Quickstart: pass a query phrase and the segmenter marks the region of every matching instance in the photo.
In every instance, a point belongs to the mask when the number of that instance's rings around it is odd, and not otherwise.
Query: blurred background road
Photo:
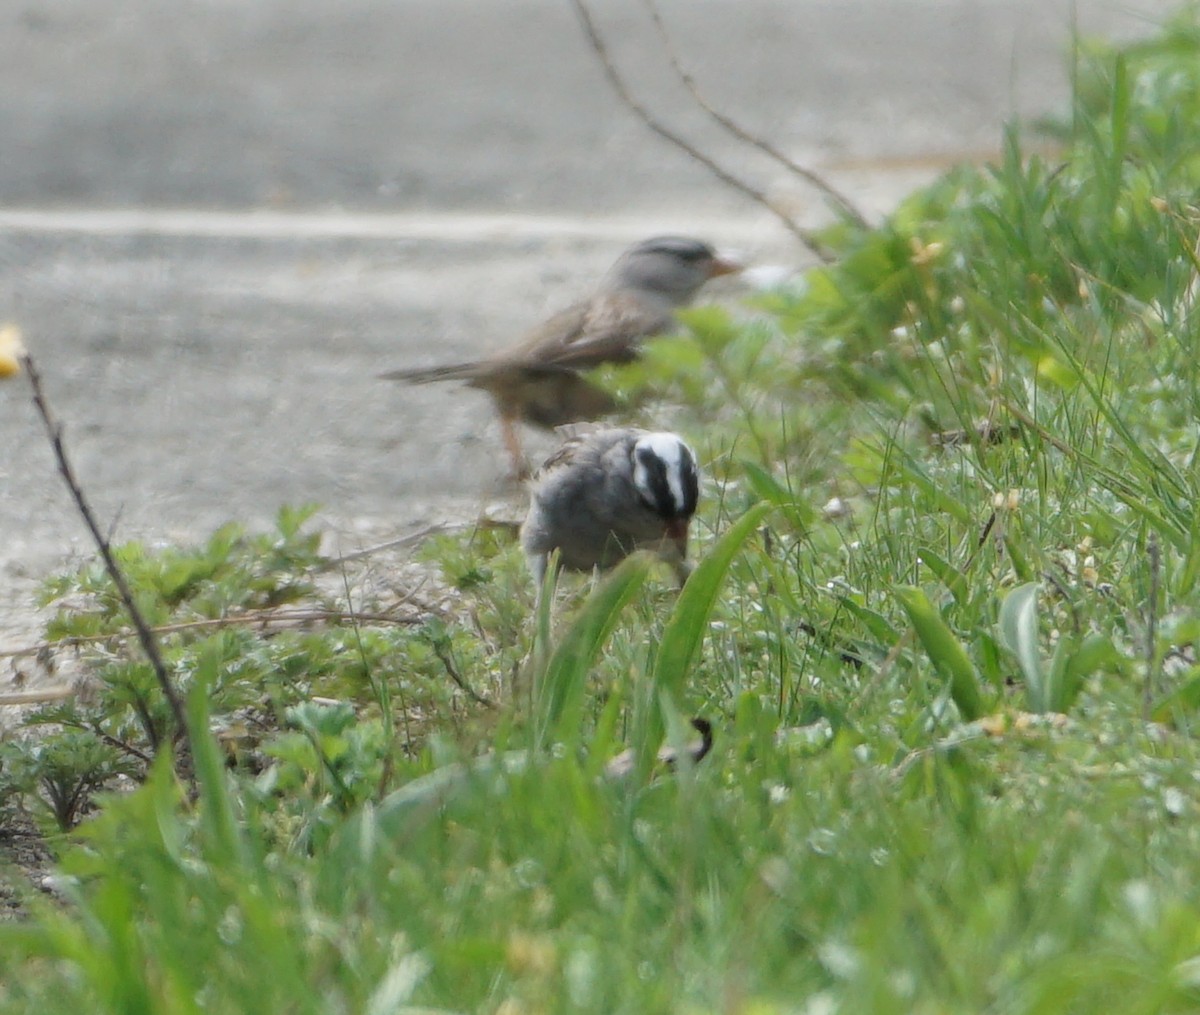
[[[283,503],[318,502],[346,548],[473,509],[495,497],[503,464],[493,419],[482,396],[445,386],[408,390],[373,379],[380,370],[462,357],[501,346],[580,293],[629,242],[662,230],[686,231],[774,263],[806,264],[806,255],[774,221],[647,131],[613,96],[566,0],[39,0],[0,1],[0,321],[17,321],[39,361],[87,490],[118,538],[174,539],[200,535],[231,517],[259,526]],[[1141,0],[661,0],[676,50],[712,100],[745,125],[827,176],[875,215],[947,163],[995,151],[1003,122],[1066,112],[1072,11],[1082,33],[1124,37],[1147,33],[1172,5]],[[21,383],[0,387],[0,610],[62,558],[88,549]],[[822,202],[714,128],[674,82],[640,0],[591,0],[614,57],[637,93],[703,149],[788,203],[808,225],[824,220]]]

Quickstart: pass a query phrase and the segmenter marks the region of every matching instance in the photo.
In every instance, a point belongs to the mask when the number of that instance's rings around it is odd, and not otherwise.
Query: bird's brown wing
[[[577,374],[568,371],[556,373],[552,378],[548,375],[533,376],[528,374],[528,392],[523,414],[527,422],[546,429],[584,420],[593,420],[614,412],[619,404],[608,392]]]
[[[570,467],[586,441],[586,434],[569,437],[558,449],[549,456],[535,472],[535,478],[543,478],[548,474],[560,469]]]
[[[641,431],[627,428],[588,424],[580,427],[560,428],[559,432],[567,437],[556,451],[551,454],[535,472],[535,479],[543,480],[557,473],[569,474],[580,470],[599,469],[601,456],[615,444],[627,440],[632,448],[632,442]]]
[[[417,384],[456,380],[465,381],[490,391],[510,377],[526,375],[532,380],[556,372],[562,373],[587,369],[609,362],[628,362],[636,357],[644,339],[672,330],[674,321],[669,309],[631,292],[611,291],[601,293],[555,314],[530,334],[524,342],[486,359],[436,367],[399,370],[381,374],[381,378]],[[580,405],[587,401],[581,391],[574,395]],[[610,407],[597,407],[597,412],[609,411]]]
[[[525,343],[497,357],[497,364],[534,368],[547,367],[571,370],[587,369],[608,362],[626,362],[636,357],[643,339],[672,329],[673,320],[670,310],[630,292],[612,291],[598,294],[553,316],[534,332]]]
[[[471,382],[474,386],[486,389],[492,394],[502,415],[521,418],[533,425],[549,429],[569,423],[593,419],[613,412],[618,404],[610,394],[570,369],[512,365],[497,369],[485,376]]]

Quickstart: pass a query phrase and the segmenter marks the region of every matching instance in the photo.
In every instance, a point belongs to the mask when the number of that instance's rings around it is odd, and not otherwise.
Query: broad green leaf
[[[707,305],[687,308],[677,312],[678,319],[684,324],[700,346],[710,356],[719,356],[724,347],[735,340],[739,336],[741,329],[727,309],[716,305]]]
[[[1046,702],[1050,711],[1067,712],[1075,702],[1085,679],[1100,668],[1114,662],[1119,656],[1109,637],[1094,631],[1081,639],[1076,635],[1061,638],[1052,657],[1049,676],[1047,680]]]
[[[966,581],[961,571],[951,565],[943,559],[931,547],[922,546],[919,551],[920,560],[927,566],[952,595],[959,605],[964,604],[968,596]]]
[[[719,591],[731,563],[745,542],[754,532],[770,508],[768,504],[758,504],[746,511],[717,542],[686,581],[666,626],[655,661],[653,679],[655,686],[676,693],[683,683],[699,651]]]
[[[811,523],[813,515],[812,509],[806,504],[798,500],[795,494],[790,491],[763,467],[751,461],[743,460],[740,464],[751,490],[760,499],[780,508],[795,529],[802,532]]]
[[[1047,693],[1047,682],[1039,652],[1038,601],[1041,583],[1031,582],[1022,585],[1010,592],[1001,606],[999,618],[999,633],[1005,648],[1015,656],[1024,678],[1029,706],[1032,711],[1044,712],[1052,708]]]
[[[883,642],[892,642],[899,636],[896,628],[880,613],[862,605],[848,597],[844,597],[839,600],[841,606],[861,621],[866,627],[873,637]]]
[[[484,787],[490,792],[497,790],[507,777],[523,772],[529,767],[531,758],[542,757],[524,749],[498,754],[487,754],[469,762],[450,762],[415,778],[386,796],[376,808],[375,820],[383,835],[392,836],[402,833],[414,820],[414,811],[431,816],[463,790],[471,786]]]
[[[1151,715],[1155,722],[1167,723],[1182,715],[1192,715],[1200,709],[1200,675],[1195,675],[1192,678],[1159,700],[1152,709]],[[1196,674],[1198,670],[1194,665],[1189,672]]]

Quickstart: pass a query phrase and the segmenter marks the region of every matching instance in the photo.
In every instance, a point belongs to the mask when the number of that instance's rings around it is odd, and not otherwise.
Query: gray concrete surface
[[[402,389],[372,379],[379,370],[496,348],[578,293],[627,242],[666,228],[688,231],[777,262],[805,259],[771,219],[645,130],[611,94],[565,0],[177,0],[6,0],[0,11],[0,320],[18,321],[41,365],[88,491],[119,537],[176,538],[197,534],[233,516],[260,525],[283,502],[320,501],[329,526],[366,540],[488,501],[503,467],[491,416],[480,396],[450,388]],[[1083,31],[1128,36],[1148,31],[1170,3],[1081,0],[662,0],[677,48],[710,96],[735,117],[828,175],[876,214],[941,164],[995,149],[1003,121],[1064,112],[1068,88],[1064,62],[1073,7]],[[0,611],[32,577],[86,545],[21,385],[0,386]],[[824,215],[820,201],[711,126],[671,80],[639,0],[592,0],[613,52],[637,91],[706,150],[791,203],[810,224]]]

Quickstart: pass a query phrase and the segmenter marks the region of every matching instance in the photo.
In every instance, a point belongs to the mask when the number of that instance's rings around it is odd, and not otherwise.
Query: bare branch
[[[607,78],[619,98],[649,129],[706,167],[723,182],[737,190],[769,211],[808,249],[824,263],[831,263],[834,259],[812,232],[799,225],[770,199],[764,192],[735,176],[659,120],[631,93],[612,60],[587,7],[583,0],[571,0],[590,44],[601,62]]]
[[[183,704],[168,674],[152,632],[136,603],[126,579],[112,553],[108,539],[102,533],[82,489],[75,476],[65,449],[62,426],[55,417],[45,397],[39,372],[33,359],[27,352],[20,358],[29,378],[35,406],[43,422],[62,476],[103,560],[104,564],[133,623],[140,643],[148,659],[171,710],[183,742],[190,746],[189,736]]]
[[[869,223],[852,201],[816,172],[801,166],[765,139],[752,134],[731,118],[714,107],[700,91],[693,76],[682,66],[660,13],[655,0],[643,0],[656,28],[672,69],[698,105],[717,123],[730,134],[751,145],[818,190],[841,209],[855,224],[865,229],[869,227]]]
[[[139,760],[148,766],[153,763],[153,758],[135,746],[112,736],[102,731],[97,723],[93,723],[88,726],[79,728],[86,728],[110,746]]]

